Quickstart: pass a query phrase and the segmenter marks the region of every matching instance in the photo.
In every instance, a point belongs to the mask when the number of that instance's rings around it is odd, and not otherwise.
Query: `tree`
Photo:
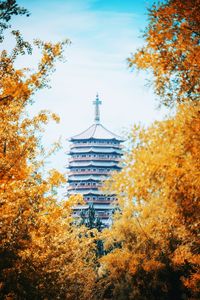
[[[10,27],[9,22],[14,15],[24,15],[29,16],[29,14],[28,10],[24,8],[19,6],[16,2],[16,0],[2,0],[4,1],[0,1],[0,42],[2,42],[4,37],[3,34],[4,30],[9,28]]]
[[[79,224],[82,226],[83,225],[90,229],[90,230],[95,229],[99,232],[101,232],[104,227],[103,223],[102,222],[98,216],[96,216],[96,214],[93,203],[90,203],[88,208],[84,210],[81,211],[80,218],[81,219]],[[101,239],[98,239],[98,234],[94,234],[93,230],[91,233],[90,231],[86,234],[88,235],[92,234],[93,237],[95,237],[96,251],[95,250],[96,256],[97,258],[102,256],[105,253],[103,243]]]
[[[30,45],[23,40],[19,32],[15,30],[17,44],[10,54],[4,49],[0,54],[0,182],[0,218],[1,222],[0,231],[0,299],[90,299],[95,276],[93,265],[93,252],[89,250],[93,248],[93,238],[86,236],[84,227],[78,228],[73,225],[71,206],[79,201],[75,195],[67,202],[58,203],[55,194],[51,192],[66,180],[57,170],[51,170],[48,176],[44,178],[43,173],[44,159],[38,159],[43,156],[38,137],[40,132],[50,119],[60,120],[55,114],[47,111],[42,111],[36,116],[31,118],[26,115],[36,91],[48,85],[49,76],[54,69],[56,61],[62,58],[64,47],[69,41],[53,44],[49,42],[36,41],[35,45],[41,50],[41,58],[34,72],[24,68],[19,70],[15,66],[16,58],[30,49]],[[15,1],[7,1],[7,3],[15,3]]]
[[[169,106],[187,101],[194,101],[199,100],[200,86],[199,78],[200,70],[200,18],[199,14],[200,8],[200,0],[169,0],[154,6],[149,11],[149,23],[144,35],[146,44],[128,59],[129,66],[132,68],[137,68],[141,70],[149,70],[153,72],[154,87],[156,93],[164,104]]]
[[[135,127],[132,133],[132,150],[128,152],[125,162],[125,166],[120,173],[115,174],[107,183],[107,189],[116,194],[118,199],[119,211],[115,213],[115,220],[110,230],[105,230],[102,234],[105,248],[109,250],[105,256],[100,259],[97,299],[132,299],[139,300],[151,299],[172,300],[185,299],[198,300],[200,293],[200,252],[199,237],[200,223],[199,219],[200,209],[200,163],[199,159],[200,143],[199,139],[200,123],[199,82],[199,35],[199,11],[200,1],[192,1],[170,0],[153,6],[149,11],[149,24],[145,33],[146,45],[129,59],[129,67],[153,71],[154,78],[154,88],[162,103],[169,106],[176,105],[176,115],[163,121],[157,122],[147,129]]]
[[[81,220],[80,221],[80,225],[85,225],[87,228],[92,229],[96,228],[99,232],[103,227],[103,225],[101,221],[97,215],[96,217],[96,211],[95,211],[93,203],[90,203],[87,209],[82,210],[80,216]]]
[[[121,212],[115,213],[115,221],[111,229],[103,232],[105,248],[112,249],[107,255],[101,258],[101,267],[99,271],[101,275],[99,283],[103,294],[102,298],[110,295],[111,299],[123,299],[125,294],[127,299],[177,299],[199,299],[200,269],[200,256],[199,237],[200,223],[199,219],[200,207],[200,170],[199,152],[200,148],[199,134],[200,126],[200,107],[197,103],[179,106],[177,115],[165,121],[157,122],[146,130],[142,129],[133,131],[133,149],[127,156],[125,168],[119,173],[114,176],[108,184],[108,189],[114,191],[117,195]]]

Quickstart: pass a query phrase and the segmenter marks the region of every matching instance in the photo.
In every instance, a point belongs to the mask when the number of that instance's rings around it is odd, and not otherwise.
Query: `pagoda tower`
[[[71,142],[69,155],[70,157],[69,161],[68,194],[69,196],[75,194],[82,194],[87,205],[79,205],[74,208],[74,215],[78,217],[83,210],[87,210],[90,204],[92,204],[95,210],[96,215],[100,219],[104,226],[108,226],[111,221],[110,217],[111,217],[113,209],[112,203],[116,198],[116,196],[112,194],[104,194],[101,190],[102,182],[108,178],[113,171],[119,171],[121,168],[119,164],[122,156],[122,147],[121,143],[123,142],[122,138],[105,128],[100,121],[100,108],[101,102],[97,94],[95,101],[93,101],[95,112],[94,123],[87,129],[81,133],[72,137],[69,142]]]

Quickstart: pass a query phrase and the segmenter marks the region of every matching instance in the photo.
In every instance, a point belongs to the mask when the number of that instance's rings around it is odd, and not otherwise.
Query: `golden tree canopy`
[[[107,184],[108,189],[116,192],[119,200],[119,210],[115,215],[115,219],[112,228],[103,233],[106,248],[112,251],[101,259],[101,274],[107,274],[107,278],[101,277],[104,286],[113,290],[114,299],[121,299],[123,293],[128,293],[127,299],[154,299],[154,293],[161,299],[182,299],[183,294],[190,295],[191,299],[198,299],[200,276],[199,236],[200,224],[200,162],[199,158],[200,144],[199,136],[200,128],[200,105],[194,104],[180,105],[178,109],[177,115],[165,121],[156,122],[148,129],[137,129],[133,131],[132,138],[133,147],[126,159],[126,165],[120,173],[115,174]]]
[[[179,102],[198,100],[200,91],[200,36],[200,0],[169,0],[154,6],[149,11],[149,23],[144,35],[146,44],[128,59],[129,65],[132,68],[136,67],[139,69],[152,70],[154,78],[154,85],[156,93],[164,104],[169,105]]]

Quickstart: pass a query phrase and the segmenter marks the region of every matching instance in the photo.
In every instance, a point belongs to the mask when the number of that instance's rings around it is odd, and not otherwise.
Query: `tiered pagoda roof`
[[[114,140],[123,141],[120,136],[117,135],[113,133],[107,129],[101,124],[99,123],[97,123],[90,126],[90,127],[81,133],[71,138],[71,141],[80,140],[96,139],[103,140]]]

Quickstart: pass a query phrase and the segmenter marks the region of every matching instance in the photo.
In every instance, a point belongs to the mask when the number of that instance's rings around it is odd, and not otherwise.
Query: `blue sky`
[[[156,119],[161,119],[165,112],[156,110],[157,103],[152,90],[144,85],[148,74],[129,71],[127,66],[126,58],[139,47],[143,44],[142,32],[147,24],[147,8],[154,2],[150,0],[131,1],[107,0],[21,0],[17,2],[30,10],[31,14],[30,18],[16,17],[13,23],[13,27],[20,30],[26,39],[31,40],[35,38],[46,40],[58,41],[68,37],[72,42],[71,46],[67,48],[65,54],[67,61],[63,63],[58,63],[56,72],[52,76],[51,84],[52,88],[41,91],[34,97],[35,102],[31,110],[34,114],[41,109],[49,109],[59,114],[62,120],[59,125],[50,124],[44,134],[43,142],[47,147],[61,135],[64,149],[52,158],[51,165],[63,171],[68,159],[64,153],[68,148],[67,138],[78,133],[93,124],[93,108],[92,103],[97,92],[103,103],[101,110],[101,120],[106,127],[119,134],[128,129],[135,123],[149,124]],[[33,67],[37,60],[37,56],[23,57],[18,63],[22,66],[29,66]],[[8,40],[8,45],[12,42]]]

